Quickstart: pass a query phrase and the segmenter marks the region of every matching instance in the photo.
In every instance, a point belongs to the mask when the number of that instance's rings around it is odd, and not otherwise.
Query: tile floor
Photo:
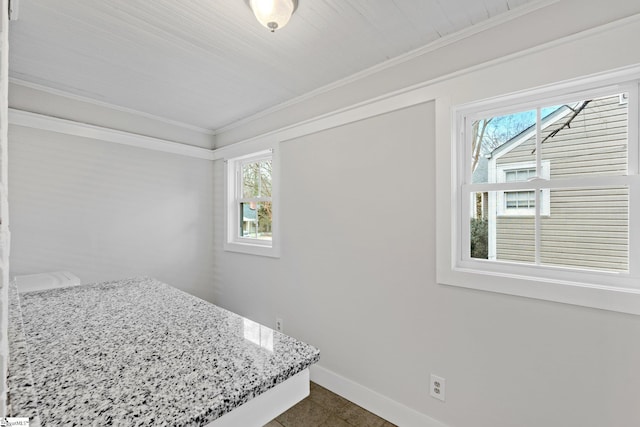
[[[310,388],[310,395],[293,407],[270,422],[265,427],[395,427],[391,423],[385,420],[320,386],[311,381]]]

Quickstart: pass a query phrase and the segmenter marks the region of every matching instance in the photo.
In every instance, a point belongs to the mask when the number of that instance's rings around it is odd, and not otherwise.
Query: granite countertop
[[[319,350],[151,278],[137,278],[125,280],[18,294],[13,287],[11,299],[9,389],[13,417],[27,417],[43,425],[147,425],[196,426],[205,425],[308,367],[319,360]]]

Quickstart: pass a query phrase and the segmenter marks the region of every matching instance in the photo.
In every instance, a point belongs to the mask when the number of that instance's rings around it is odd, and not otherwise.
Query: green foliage
[[[488,220],[481,218],[472,218],[471,221],[470,233],[471,247],[471,257],[473,258],[488,259]]]

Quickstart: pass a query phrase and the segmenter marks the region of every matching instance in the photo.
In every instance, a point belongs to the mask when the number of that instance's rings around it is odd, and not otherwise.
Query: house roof
[[[488,166],[489,162],[487,157],[481,156],[479,159],[475,169],[472,175],[472,183],[488,183]]]
[[[494,158],[499,157],[507,153],[522,143],[526,141],[534,135],[536,130],[536,124],[534,123],[504,143],[493,150],[488,156],[488,158]],[[552,112],[543,117],[541,121],[541,128],[544,129],[565,117],[573,110],[568,105],[563,105]]]

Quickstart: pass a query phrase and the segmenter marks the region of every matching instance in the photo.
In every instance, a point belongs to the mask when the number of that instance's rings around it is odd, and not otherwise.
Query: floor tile
[[[345,421],[341,419],[334,415],[332,415],[319,427],[354,427]]]
[[[306,398],[287,411],[276,418],[276,420],[284,427],[319,427],[329,418],[330,414],[326,409],[314,402],[308,398]]]
[[[312,382],[309,399],[313,401],[326,409],[331,413],[334,413],[349,403],[348,400]]]
[[[323,387],[311,382],[310,387],[310,395],[268,424],[263,427],[398,427],[393,424],[371,413]]]
[[[367,411],[361,407],[349,402],[348,404],[343,407],[336,412],[336,415],[351,425],[357,427],[382,427],[386,421],[372,413]]]

